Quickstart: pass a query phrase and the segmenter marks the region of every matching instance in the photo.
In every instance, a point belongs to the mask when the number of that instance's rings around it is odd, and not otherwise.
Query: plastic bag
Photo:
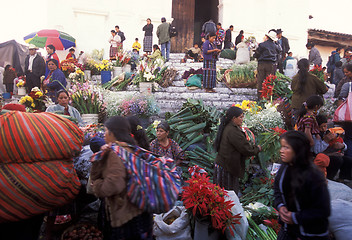
[[[250,52],[246,43],[242,42],[236,46],[237,48],[236,59],[235,63],[238,64],[244,64],[249,63],[250,59]]]
[[[249,226],[248,221],[245,215],[244,210],[240,202],[238,197],[234,191],[227,191],[228,194],[230,199],[234,202],[235,205],[231,208],[233,215],[239,214],[240,213],[242,217],[240,221],[240,224],[236,224],[235,226],[234,233],[235,231],[235,236],[232,236],[230,233],[229,229],[226,229],[225,233],[228,240],[235,240],[246,239],[246,237],[248,229]]]
[[[330,195],[331,201],[334,200],[339,199],[352,202],[352,189],[344,184],[342,183],[337,182],[329,180],[328,181],[328,188]]]
[[[154,219],[154,223],[153,232],[157,240],[192,240],[191,233],[191,228],[189,222],[189,218],[187,213],[185,207],[181,206],[177,206],[172,209],[166,213],[160,214],[155,215]],[[166,222],[174,220],[174,221],[169,224]]]

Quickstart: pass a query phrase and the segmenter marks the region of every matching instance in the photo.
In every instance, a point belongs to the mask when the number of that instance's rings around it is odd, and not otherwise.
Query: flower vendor
[[[329,239],[328,220],[330,213],[330,198],[325,177],[321,171],[314,165],[310,158],[310,146],[309,141],[304,133],[297,131],[288,131],[281,136],[280,141],[281,146],[280,153],[281,159],[283,163],[276,176],[274,185],[275,193],[275,198],[274,207],[279,210],[280,222],[282,226],[277,239],[281,240],[288,239],[310,239],[321,240]]]
[[[47,95],[51,98],[53,102],[56,102],[56,96],[57,92],[61,89],[65,89],[67,84],[65,76],[63,72],[59,69],[59,65],[58,61],[54,59],[50,59],[49,61],[48,59],[47,65],[50,71],[49,74],[43,82],[43,88],[47,90],[49,90],[48,91]]]
[[[79,125],[82,126],[83,126],[83,122],[81,118],[81,116],[77,109],[69,105],[69,101],[70,99],[69,95],[67,91],[63,89],[62,89],[57,92],[57,98],[58,104],[51,106],[49,106],[46,110],[46,112],[62,113],[62,114],[70,116],[76,119],[77,119]]]
[[[92,161],[91,178],[91,188],[96,196],[105,199],[105,210],[109,220],[105,220],[107,225],[111,228],[110,233],[104,232],[104,239],[152,239],[153,215],[145,212],[138,208],[130,202],[126,193],[126,187],[127,171],[122,159],[112,149],[111,151],[106,145],[101,148],[106,150],[105,154],[102,159]],[[130,124],[126,118],[120,116],[116,116],[108,119],[105,123],[105,142],[108,144],[116,144],[121,147],[132,153],[134,151],[128,145],[137,145],[131,134]]]
[[[245,159],[256,154],[261,151],[261,147],[252,145],[247,138],[245,133],[241,128],[244,116],[242,108],[237,107],[230,107],[221,121],[215,141],[215,149],[219,152],[215,160],[214,182],[227,190],[234,190],[237,195],[239,191],[239,177],[243,177],[245,170]]]
[[[155,60],[161,58],[162,58],[162,56],[159,46],[155,44],[154,46],[153,44],[153,53],[150,55],[145,54],[145,56],[146,56],[148,60]]]

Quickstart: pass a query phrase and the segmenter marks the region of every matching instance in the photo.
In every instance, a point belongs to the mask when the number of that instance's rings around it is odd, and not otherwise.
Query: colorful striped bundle
[[[164,213],[169,211],[174,206],[181,188],[181,184],[180,177],[176,171],[175,161],[173,159],[163,158],[158,158],[151,153],[136,146],[129,146],[134,149],[134,153],[130,153],[122,147],[115,144],[110,147],[122,160],[128,172],[127,195],[130,201],[139,208],[150,213]],[[100,154],[96,154],[94,160],[97,160],[101,158]]]
[[[83,133],[74,123],[57,115],[50,113],[29,113],[14,111],[0,116],[0,222],[16,221],[29,218],[35,215],[40,214],[68,203],[73,200],[78,193],[80,188],[80,183],[73,166],[72,157],[79,153],[83,142]]]

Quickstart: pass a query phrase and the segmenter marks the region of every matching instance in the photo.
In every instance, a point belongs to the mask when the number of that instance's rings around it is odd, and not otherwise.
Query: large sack
[[[231,236],[229,229],[226,229],[226,233],[227,239],[232,240],[237,240],[246,239],[246,237],[249,225],[248,221],[245,215],[244,210],[240,202],[238,197],[234,191],[227,191],[229,197],[225,197],[227,201],[229,199],[233,201],[235,205],[233,206],[231,210],[233,215],[241,214],[240,224],[236,224],[235,227],[234,231],[235,235]]]
[[[156,237],[156,240],[192,240],[191,235],[191,229],[188,215],[184,207],[176,206],[168,212],[163,214],[159,214],[155,215],[154,222],[153,232]],[[171,224],[165,223],[171,219],[175,219]]]
[[[352,235],[352,203],[344,200],[338,199],[339,200],[335,200],[331,201],[331,215],[329,218],[329,227],[330,231],[334,234],[336,240],[350,240]]]
[[[78,193],[80,188],[80,183],[73,166],[73,162],[72,157],[79,152],[83,142],[83,133],[74,123],[57,115],[50,113],[27,113],[15,111],[0,116],[0,222],[16,221],[29,218],[68,203],[73,200]]]
[[[329,180],[328,181],[328,188],[330,195],[330,199],[333,200],[339,199],[352,202],[352,189],[344,184],[342,183],[337,182]]]
[[[223,49],[220,54],[220,58],[223,58],[233,60],[237,59],[236,58],[236,51],[235,51],[231,49]]]
[[[246,43],[242,42],[235,47],[237,47],[236,60],[235,64],[245,64],[250,62],[250,52],[248,47]]]
[[[52,113],[30,113],[15,111],[13,111],[0,116],[0,163],[18,163],[69,159],[79,154],[80,152],[83,141],[83,135],[81,130],[72,122]]]

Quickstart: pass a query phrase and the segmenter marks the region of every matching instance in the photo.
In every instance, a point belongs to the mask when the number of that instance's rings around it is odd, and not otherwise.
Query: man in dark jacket
[[[231,48],[233,44],[232,43],[232,36],[233,26],[232,24],[226,32],[225,35],[224,45],[224,49],[229,49]]]
[[[279,62],[278,63],[278,68],[281,74],[282,72],[283,74],[283,62],[290,49],[289,42],[287,38],[283,36],[282,37],[282,32],[284,32],[280,29],[278,29],[276,30],[278,41],[282,49],[281,57]]]
[[[262,84],[264,80],[268,75],[273,74],[274,76],[276,69],[276,64],[278,55],[281,54],[281,50],[280,45],[275,43],[275,41],[277,40],[276,35],[275,31],[270,31],[266,36],[266,40],[264,42],[260,43],[256,51],[254,56],[258,59],[257,78],[257,93],[259,101],[260,99],[262,87]]]
[[[213,21],[213,20],[210,19],[210,20],[204,23],[202,27],[202,35],[206,40],[207,35],[211,33],[216,33],[217,30],[216,25]]]
[[[40,77],[45,75],[45,62],[43,58],[36,51],[38,48],[30,43],[29,48],[29,56],[28,54],[25,60],[25,65],[26,85],[26,89],[28,93],[30,92],[32,88],[36,87],[40,87],[41,83]]]
[[[121,44],[120,42],[121,46],[119,47],[123,48],[123,43],[125,40],[126,39],[124,34],[120,29],[118,25],[116,25],[115,28],[116,34],[118,34],[118,35],[121,39]]]

